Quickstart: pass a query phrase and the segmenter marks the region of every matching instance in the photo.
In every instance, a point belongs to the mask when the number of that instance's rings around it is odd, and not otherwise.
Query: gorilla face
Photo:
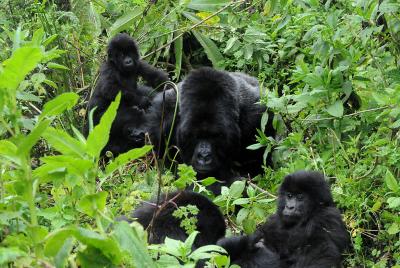
[[[119,34],[112,39],[108,47],[108,58],[111,63],[122,73],[129,73],[136,72],[138,65],[139,57],[138,48],[135,42],[129,35],[125,34]]]
[[[280,197],[280,202],[282,202],[280,215],[285,225],[292,225],[297,223],[301,221],[301,219],[308,219],[308,215],[310,214],[312,207],[312,203],[310,198],[307,194],[303,193],[299,193],[283,192]]]
[[[129,144],[133,144],[138,146],[136,147],[140,147],[144,145],[145,143],[145,135],[146,131],[143,126],[128,125],[124,127],[123,131],[123,135],[126,139]]]
[[[192,166],[200,173],[204,173],[206,174],[213,171],[214,170],[219,166],[218,162],[219,162],[217,157],[215,157],[215,150],[213,145],[207,140],[199,140],[194,149],[191,162]]]

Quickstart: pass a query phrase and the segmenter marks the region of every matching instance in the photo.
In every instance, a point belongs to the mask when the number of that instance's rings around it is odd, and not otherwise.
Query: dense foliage
[[[265,167],[265,174],[248,180],[249,187],[244,191],[244,182],[236,182],[214,199],[225,214],[232,232],[251,232],[273,211],[276,189],[285,175],[299,169],[321,170],[330,180],[335,201],[342,212],[352,238],[352,247],[345,257],[344,267],[400,267],[400,3],[396,0],[255,0],[251,1],[205,0],[113,0],[109,1],[63,0],[2,0],[0,4],[0,209],[0,266],[19,267],[166,267],[180,266],[178,260],[191,267],[198,258],[211,257],[214,267],[229,267],[227,258],[218,255],[218,247],[202,247],[191,253],[191,245],[196,234],[193,230],[192,208],[180,211],[177,216],[187,219],[185,228],[192,233],[186,242],[167,240],[163,246],[147,246],[144,230],[138,225],[112,222],[116,216],[129,212],[143,199],[149,198],[158,188],[184,187],[195,180],[194,170],[184,165],[178,167],[179,181],[174,181],[174,174],[156,164],[150,146],[132,150],[108,162],[99,161],[100,151],[107,141],[111,123],[116,113],[120,97],[110,106],[99,124],[86,139],[81,134],[87,99],[94,84],[100,63],[104,58],[106,41],[117,32],[126,31],[137,39],[143,56],[149,61],[170,72],[176,83],[191,69],[203,65],[235,71],[242,71],[258,77],[265,92],[262,101],[274,114],[274,125],[280,133],[276,140],[265,136],[262,132],[268,119],[266,114],[260,124],[258,143],[250,147],[273,154],[274,167]],[[204,187],[196,182],[200,191]],[[158,252],[161,258],[153,258]]]

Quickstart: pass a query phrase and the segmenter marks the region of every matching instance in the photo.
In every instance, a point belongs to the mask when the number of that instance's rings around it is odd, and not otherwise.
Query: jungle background
[[[273,156],[273,166],[265,166],[263,175],[247,179],[248,188],[241,182],[233,184],[214,199],[226,216],[231,234],[250,233],[274,211],[277,188],[285,174],[301,169],[321,170],[329,180],[336,204],[340,208],[352,239],[351,247],[344,257],[344,267],[400,267],[400,29],[400,3],[396,0],[240,0],[110,0],[1,0],[0,5],[0,203],[0,267],[180,267],[192,267],[197,259],[208,256],[215,267],[229,267],[229,260],[208,248],[190,252],[194,234],[185,242],[169,240],[162,246],[147,246],[144,229],[137,224],[115,223],[113,219],[134,209],[141,200],[150,198],[160,185],[165,189],[187,185],[195,180],[195,173],[189,166],[181,165],[177,170],[180,180],[174,181],[175,172],[157,166],[148,146],[134,150],[109,162],[99,161],[100,151],[107,141],[107,134],[118,104],[110,108],[103,125],[85,139],[81,133],[85,118],[87,100],[96,81],[100,64],[105,59],[108,39],[122,30],[130,34],[139,42],[142,58],[169,72],[173,81],[178,82],[193,68],[206,65],[230,71],[242,71],[257,77],[262,87],[262,102],[274,115],[274,125],[279,135],[273,139],[262,134],[268,118],[263,116],[257,141],[250,149],[264,150]],[[194,225],[189,216],[182,211],[188,226]]]

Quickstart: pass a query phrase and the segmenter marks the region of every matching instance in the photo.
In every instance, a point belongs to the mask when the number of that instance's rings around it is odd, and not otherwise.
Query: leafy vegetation
[[[344,267],[400,267],[400,72],[400,3],[396,0],[326,0],[269,0],[265,1],[191,0],[158,1],[136,0],[87,1],[79,0],[2,0],[0,7],[0,131],[0,266],[19,267],[171,267],[185,264],[191,268],[198,259],[209,258],[215,267],[230,267],[228,258],[217,254],[222,250],[215,246],[202,247],[192,253],[191,246],[197,233],[193,231],[193,208],[183,208],[178,216],[185,218],[185,229],[192,233],[185,242],[167,239],[164,245],[148,246],[143,228],[136,223],[114,222],[116,216],[129,212],[143,199],[149,198],[158,188],[184,187],[195,180],[195,173],[189,166],[179,166],[179,181],[174,181],[172,172],[156,168],[150,146],[132,150],[106,163],[99,161],[99,154],[105,144],[119,101],[118,96],[86,140],[81,134],[87,99],[95,82],[100,62],[104,59],[106,43],[109,37],[120,31],[126,31],[137,39],[144,58],[170,71],[176,83],[192,68],[206,64],[234,71],[239,70],[257,76],[265,92],[262,101],[274,114],[274,125],[279,132],[279,138],[272,139],[259,132],[258,143],[250,147],[273,155],[274,167],[265,167],[265,174],[248,180],[246,190],[244,182],[236,182],[214,199],[226,216],[232,233],[251,232],[273,211],[276,190],[284,175],[299,169],[315,169],[323,171],[331,181],[334,198],[342,212],[352,238],[352,248],[345,257]],[[211,180],[202,183],[196,182],[197,189],[202,191]],[[268,118],[265,113],[259,129],[264,130]]]

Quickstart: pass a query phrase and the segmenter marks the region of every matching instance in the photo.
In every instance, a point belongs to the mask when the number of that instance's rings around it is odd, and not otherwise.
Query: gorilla
[[[130,149],[142,147],[149,141],[154,146],[157,157],[161,158],[167,148],[167,140],[172,132],[168,146],[169,147],[174,145],[174,128],[173,124],[177,119],[174,120],[174,115],[176,103],[176,93],[174,89],[170,88],[162,92],[157,93],[152,101],[150,106],[147,111],[136,106],[128,107],[124,106],[120,106],[116,119],[113,123],[110,133],[109,142],[103,150],[102,155],[107,151],[111,151],[114,156],[129,151]],[[146,133],[149,139],[146,140]]]
[[[146,62],[140,59],[139,54],[139,49],[135,41],[127,34],[121,33],[112,38],[108,46],[107,54],[108,54],[107,60],[103,64],[101,68],[99,78],[93,93],[88,104],[88,112],[94,108],[97,107],[93,114],[93,125],[98,124],[101,117],[111,103],[115,98],[119,91],[122,92],[120,108],[136,106],[141,109],[147,109],[151,103],[151,99],[149,95],[153,89],[158,89],[164,82],[168,81],[168,76],[165,72],[150,65]],[[138,77],[141,76],[148,85],[138,85]],[[116,119],[118,119],[121,113],[119,112]]]
[[[200,210],[196,216],[197,220],[196,226],[199,233],[194,242],[194,248],[216,243],[220,238],[224,237],[226,228],[224,219],[218,207],[206,197],[200,194],[190,191],[179,191],[161,195],[160,203],[157,207],[157,202],[155,198],[152,201],[143,203],[136,209],[132,213],[130,218],[136,218],[139,223],[148,230],[148,242],[151,244],[158,244],[163,243],[166,237],[178,240],[185,241],[188,235],[184,229],[180,225],[182,221],[171,214],[181,206],[194,205]],[[120,220],[132,221],[125,217],[120,218]]]
[[[222,185],[230,185],[237,176],[236,170],[240,170],[250,174],[258,172],[262,164],[262,152],[255,152],[244,149],[255,142],[256,129],[260,123],[261,117],[265,109],[256,103],[260,99],[258,83],[256,79],[245,74],[220,71],[208,67],[204,67],[193,71],[184,79],[180,86],[181,92],[179,107],[179,121],[177,129],[177,144],[180,150],[183,162],[192,165],[200,179],[212,176],[223,181]],[[210,188],[215,194],[220,191],[221,184],[217,185],[213,184]],[[243,166],[236,168],[235,162],[243,162]],[[252,173],[252,167],[256,167]]]
[[[339,210],[335,207],[329,187],[322,174],[318,172],[304,171],[299,171],[285,177],[279,189],[277,212],[268,219],[266,223],[260,227],[253,236],[263,239],[263,243],[266,248],[279,256],[279,266],[269,266],[272,267],[301,267],[306,268],[341,267],[342,254],[349,244],[349,236]],[[242,252],[242,257],[234,259],[234,263],[250,263],[261,262],[266,255],[250,255],[254,252],[248,250],[254,248],[254,240],[259,241],[251,236],[220,240],[218,244],[227,249],[228,253],[233,253],[243,249],[243,243],[252,245],[246,248],[246,252]],[[249,256],[253,256],[250,261],[244,258]]]

